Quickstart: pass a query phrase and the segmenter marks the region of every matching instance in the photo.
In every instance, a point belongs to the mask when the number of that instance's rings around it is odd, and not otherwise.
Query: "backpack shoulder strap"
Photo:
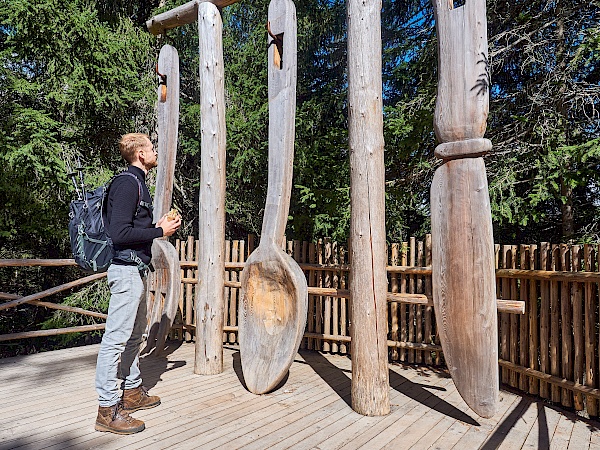
[[[146,206],[147,204],[148,203],[142,201],[142,186],[140,180],[135,175],[130,172],[126,171],[124,171],[116,175],[109,181],[109,185],[118,177],[123,175],[127,175],[133,177],[136,181],[138,185],[138,204],[135,215],[137,215],[139,211],[141,206]]]

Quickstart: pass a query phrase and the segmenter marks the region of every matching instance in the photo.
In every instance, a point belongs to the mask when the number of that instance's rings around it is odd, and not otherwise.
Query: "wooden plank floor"
[[[234,347],[225,347],[225,373],[212,376],[193,375],[194,344],[173,344],[170,355],[162,358],[144,357],[142,364],[145,385],[162,398],[160,407],[133,414],[146,422],[146,430],[136,435],[121,436],[93,431],[93,426],[97,410],[94,376],[97,345],[0,360],[0,449],[85,449],[90,448],[123,449],[322,449],[486,449],[600,449],[600,423],[583,419],[506,391],[501,391],[501,410],[491,419],[480,419],[463,403],[447,373],[433,369],[393,365],[390,372],[392,412],[385,417],[365,417],[353,412],[350,406],[351,363],[349,357],[302,351],[297,357],[284,385],[271,394],[256,396],[245,390],[242,384],[239,351]]]

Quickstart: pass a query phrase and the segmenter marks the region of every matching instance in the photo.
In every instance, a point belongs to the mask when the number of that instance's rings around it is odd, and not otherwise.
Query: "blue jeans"
[[[136,266],[113,265],[108,268],[107,276],[111,295],[106,326],[98,354],[95,383],[99,398],[99,404],[103,407],[113,406],[121,400],[120,385],[120,378],[124,379],[123,387],[128,390],[142,385],[142,380],[139,365],[139,358],[140,348],[147,323],[146,312],[146,291],[145,286],[146,278],[142,278]],[[118,374],[119,358],[121,373]]]

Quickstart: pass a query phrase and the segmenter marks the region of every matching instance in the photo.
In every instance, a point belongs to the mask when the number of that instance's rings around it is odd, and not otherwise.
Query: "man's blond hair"
[[[122,156],[128,164],[132,164],[136,158],[136,152],[141,148],[147,145],[149,138],[146,134],[142,133],[130,133],[122,136],[119,142],[119,146],[120,152]]]

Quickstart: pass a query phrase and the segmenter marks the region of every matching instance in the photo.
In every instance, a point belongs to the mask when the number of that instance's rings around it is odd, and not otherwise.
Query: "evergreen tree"
[[[0,237],[3,248],[26,251],[42,256],[66,256],[66,231],[68,204],[73,195],[73,188],[67,176],[66,162],[73,162],[78,156],[90,168],[87,174],[90,185],[106,181],[114,169],[122,165],[116,147],[116,141],[122,133],[135,130],[146,131],[152,128],[152,104],[149,100],[151,37],[126,18],[120,18],[111,24],[99,20],[98,13],[90,2],[59,0],[1,0],[0,5],[1,24],[0,29],[0,89],[3,94],[0,101],[4,113],[0,118],[0,203],[4,206],[0,213]]]
[[[495,146],[489,159],[490,189],[498,239],[504,241],[533,242],[541,240],[557,241],[578,238],[598,239],[600,232],[597,219],[600,214],[600,143],[599,139],[600,73],[600,54],[596,46],[600,11],[598,2],[533,2],[516,4],[498,0],[489,9],[490,58],[492,65],[492,89],[489,135]]]

